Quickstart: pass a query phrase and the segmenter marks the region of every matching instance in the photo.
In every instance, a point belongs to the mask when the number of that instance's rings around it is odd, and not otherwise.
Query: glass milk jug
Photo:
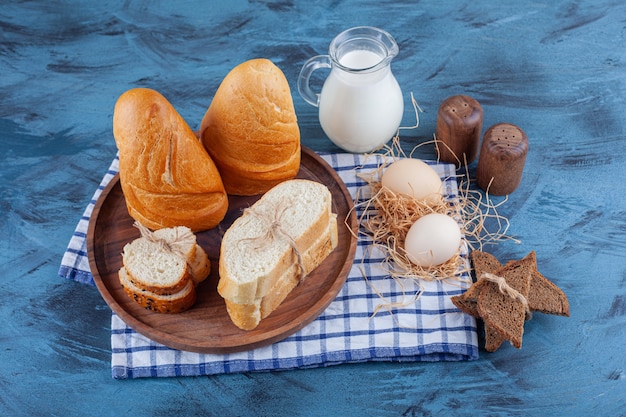
[[[329,55],[316,56],[308,60],[302,68],[298,81],[298,90],[303,99],[310,104],[319,108],[319,119],[322,128],[331,141],[344,150],[355,153],[369,152],[379,148],[395,135],[400,125],[404,111],[402,91],[392,73],[390,65],[392,60],[398,53],[398,46],[392,36],[385,31],[372,27],[355,27],[342,32],[333,39],[329,48]],[[320,68],[330,68],[330,72],[324,83],[320,94],[315,93],[310,85],[311,73]]]

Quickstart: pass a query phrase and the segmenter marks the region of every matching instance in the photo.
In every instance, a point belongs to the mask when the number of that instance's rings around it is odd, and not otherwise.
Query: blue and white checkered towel
[[[112,313],[112,375],[118,379],[148,377],[190,376],[226,373],[290,369],[369,361],[449,361],[478,359],[478,345],[475,319],[457,310],[450,300],[450,296],[462,293],[470,283],[469,276],[460,281],[422,282],[422,293],[417,301],[408,303],[420,289],[419,285],[408,279],[402,287],[379,267],[383,255],[372,249],[368,241],[359,239],[354,262],[346,283],[335,299],[319,317],[301,330],[277,343],[245,352],[225,354],[204,354],[175,350],[157,343],[131,329],[116,314]],[[88,261],[85,238],[92,209],[102,191],[118,170],[118,160],[115,158],[79,222],[63,258],[59,272],[62,277],[94,285]],[[365,183],[358,175],[378,168],[381,156],[367,156],[352,154],[321,154],[323,158],[333,167],[342,179],[353,197],[367,198]],[[454,166],[447,164],[435,164],[429,162],[444,180],[445,194],[452,199],[458,194]],[[405,303],[402,307],[391,309],[376,307],[388,303]]]

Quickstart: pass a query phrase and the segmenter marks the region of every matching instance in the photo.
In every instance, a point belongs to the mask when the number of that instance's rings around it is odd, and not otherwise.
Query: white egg
[[[461,242],[461,232],[458,223],[451,217],[445,214],[433,213],[421,217],[412,225],[407,234],[405,241],[405,250],[410,261],[425,268],[442,264],[447,261],[455,255],[459,249]]]
[[[441,199],[443,189],[441,180],[437,172],[430,166],[421,160],[409,158],[404,158],[393,163],[384,171],[382,179],[382,186],[392,191],[397,194],[403,194],[412,196],[418,200],[435,203]]]

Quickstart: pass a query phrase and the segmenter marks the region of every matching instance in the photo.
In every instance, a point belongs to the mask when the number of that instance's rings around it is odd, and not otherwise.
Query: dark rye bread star
[[[479,280],[475,283],[462,295],[451,297],[451,301],[461,310],[477,318],[481,318],[478,309],[478,297],[482,289],[489,284],[487,280]],[[470,255],[475,272],[476,277],[479,278],[484,273],[493,273],[503,266],[493,255],[480,251],[473,251]],[[498,331],[483,321],[485,334],[485,350],[492,352],[497,350],[505,339]]]
[[[477,277],[481,277],[483,273],[494,273],[503,266],[499,262],[492,254],[484,252],[474,251],[471,256],[475,271]],[[487,324],[485,324],[485,349],[490,352],[496,351],[506,339],[498,331]],[[476,311],[478,314],[478,306],[476,305]],[[479,301],[476,296],[476,303]],[[481,281],[486,285],[486,281]]]
[[[530,310],[543,313],[570,317],[570,312],[568,299],[562,290],[552,282],[543,276],[539,271],[535,270],[532,274],[531,285],[528,298]]]
[[[536,265],[536,261],[532,272],[531,285],[528,298],[528,302],[530,311],[569,317],[570,313],[568,299],[562,290],[538,271]],[[484,273],[490,273],[494,274],[496,270],[502,267],[499,261],[492,255],[488,253],[480,251],[473,251],[470,255],[477,279]],[[470,292],[471,288],[467,292],[470,299],[476,300],[477,293]],[[536,253],[533,251],[526,256],[531,256],[536,258]],[[476,315],[469,312],[466,313]]]
[[[564,316],[569,316],[569,303],[563,291],[536,270],[536,261],[531,275],[530,288],[527,300],[530,311],[534,311]],[[481,290],[486,286],[488,281],[478,280],[463,295],[451,297],[452,302],[460,309],[466,313],[480,318],[478,307],[478,296]],[[470,255],[477,279],[485,273],[494,274],[502,265],[493,255],[480,251],[473,251]],[[497,350],[505,339],[498,331],[487,323],[485,323],[485,350],[492,352]],[[535,258],[535,253],[531,252],[528,257]]]
[[[481,318],[478,309],[478,297],[482,289],[490,283],[486,280],[480,280],[474,284],[463,294],[459,296],[455,296],[451,297],[452,302],[462,311],[477,318]],[[492,352],[497,350],[505,339],[498,331],[483,321],[485,337],[485,350]]]
[[[524,329],[524,324],[528,307],[527,301],[530,288],[531,274],[535,264],[534,253],[520,260],[510,261],[503,267],[496,270],[493,275],[503,278],[508,286],[519,293],[523,297],[523,301],[500,289],[496,282],[488,281],[479,293],[478,300],[478,312],[485,322],[485,327],[489,326],[505,339],[510,341],[515,348],[521,348]],[[487,279],[480,276],[481,280]]]

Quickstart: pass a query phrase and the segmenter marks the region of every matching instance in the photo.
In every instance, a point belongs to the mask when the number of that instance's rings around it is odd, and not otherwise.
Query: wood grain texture
[[[455,164],[459,168],[473,162],[478,154],[482,131],[483,113],[480,103],[471,97],[464,95],[455,95],[445,99],[440,105],[438,110],[435,137],[437,141],[436,145],[439,161]]]
[[[196,1],[26,1],[8,0],[0,8],[0,279],[0,318],[0,415],[123,415],[142,416],[201,415],[379,416],[482,415],[623,415],[626,408],[626,355],[624,331],[626,324],[626,152],[626,75],[626,4],[617,0],[442,1],[438,2],[391,1]],[[504,242],[489,248],[500,260],[518,258],[535,249],[540,271],[564,290],[570,301],[570,319],[536,314],[525,330],[522,350],[504,346],[493,355],[481,351],[480,360],[464,363],[371,363],[274,373],[254,373],[197,378],[114,381],[110,375],[110,310],[95,288],[57,278],[57,270],[67,242],[116,151],[110,127],[116,97],[131,87],[150,87],[161,91],[195,130],[223,77],[238,63],[254,57],[269,57],[283,70],[291,86],[303,143],[316,151],[338,150],[324,137],[315,110],[296,95],[295,83],[302,64],[311,56],[326,53],[332,37],[346,28],[364,24],[382,27],[395,37],[401,50],[391,67],[406,97],[403,127],[416,124],[408,93],[412,92],[421,108],[419,128],[401,131],[406,150],[433,140],[438,106],[446,97],[463,93],[477,99],[484,111],[484,128],[502,122],[517,124],[528,135],[530,147],[521,184],[498,211],[512,222],[510,232],[522,243]],[[435,158],[433,146],[422,145],[415,156]]]
[[[478,186],[490,195],[503,196],[511,194],[517,189],[521,182],[528,152],[528,138],[525,132],[517,126],[509,123],[498,123],[488,128],[483,137],[480,156],[476,170],[476,181]]]

